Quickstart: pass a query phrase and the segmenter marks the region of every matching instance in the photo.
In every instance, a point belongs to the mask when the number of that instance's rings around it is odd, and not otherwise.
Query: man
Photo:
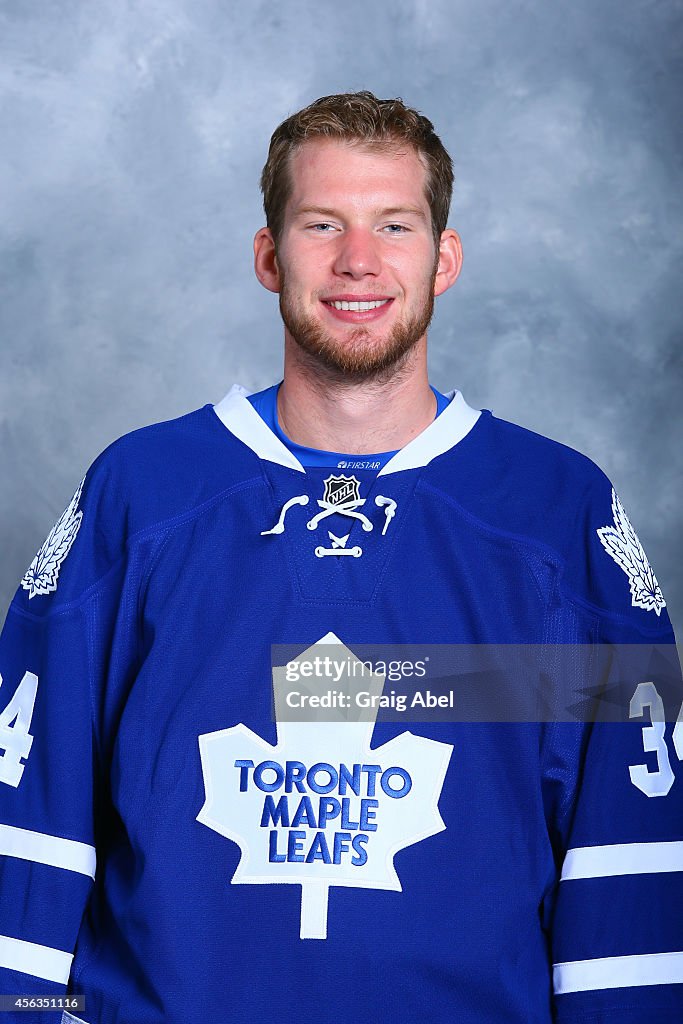
[[[661,590],[615,492],[601,472],[581,455],[429,388],[425,338],[435,298],[456,281],[462,261],[460,238],[446,226],[452,181],[451,162],[428,120],[402,104],[363,93],[324,97],[276,129],[262,178],[267,225],[255,235],[255,274],[278,297],[285,328],[285,370],[282,384],[253,396],[235,386],[219,404],[121,438],[94,463],[22,581],[1,637],[0,668],[7,705],[0,714],[0,853],[3,893],[0,957],[5,993],[85,994],[85,1008],[65,1012],[62,1020],[104,1024],[195,1021],[373,1022],[680,1022],[682,945],[681,727],[672,728],[665,668],[672,638]],[[590,681],[579,652],[614,644],[650,651],[651,674],[625,678],[632,722],[474,721],[401,714],[401,699],[438,700],[438,673],[422,688],[429,656],[355,680],[367,644],[440,652],[494,644],[569,651],[582,695]],[[326,707],[328,711],[308,721],[304,705]],[[330,665],[349,685],[329,687]],[[380,707],[394,705],[394,720],[377,719]]]

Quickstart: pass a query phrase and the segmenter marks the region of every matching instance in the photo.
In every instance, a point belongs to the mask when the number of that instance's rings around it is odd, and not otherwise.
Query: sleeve
[[[95,874],[93,748],[90,703],[87,639],[89,630],[86,611],[80,608],[42,620],[11,608],[0,641],[0,858],[0,991],[4,994],[59,994],[65,992],[82,914]],[[25,1012],[16,1019],[27,1021]]]
[[[680,662],[659,584],[623,508],[609,482],[602,478],[580,515],[579,534],[574,540],[574,565],[567,569],[565,596],[593,642],[609,652],[605,689],[611,712],[580,723],[556,722],[548,727],[544,774],[550,830],[558,867],[558,880],[548,907],[547,924],[553,964],[554,1014],[559,1024],[672,1024],[683,1020],[683,722]]]
[[[82,919],[96,872],[96,833],[98,800],[103,785],[102,760],[96,728],[112,631],[117,617],[117,559],[112,557],[111,532],[100,512],[108,487],[96,480],[80,487],[24,576],[9,610],[0,641],[0,994],[7,995],[61,996],[66,992]],[[14,1011],[5,1002],[4,1022],[61,1021],[61,1013]]]

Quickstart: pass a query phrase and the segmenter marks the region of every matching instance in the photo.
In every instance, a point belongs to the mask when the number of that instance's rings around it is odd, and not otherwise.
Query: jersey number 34
[[[33,713],[39,678],[33,673],[27,671],[24,675],[8,705],[0,713],[0,748],[3,752],[0,758],[0,781],[16,788],[21,780],[25,766],[21,761],[29,756],[34,737],[28,733]],[[0,674],[0,687],[3,678]]]

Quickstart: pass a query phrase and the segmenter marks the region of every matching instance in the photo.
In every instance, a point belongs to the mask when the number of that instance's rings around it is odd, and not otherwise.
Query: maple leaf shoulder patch
[[[84,477],[64,512],[53,527],[45,541],[39,550],[21,581],[21,587],[29,592],[29,600],[38,595],[47,595],[57,589],[59,571],[75,540],[84,514],[78,508],[85,479]]]
[[[612,509],[615,525],[598,528],[596,532],[605,550],[628,577],[633,606],[656,612],[658,617],[666,604],[659,584],[637,535],[614,489],[612,489]]]

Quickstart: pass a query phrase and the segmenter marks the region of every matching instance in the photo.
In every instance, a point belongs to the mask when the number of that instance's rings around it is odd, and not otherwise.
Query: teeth
[[[330,304],[334,306],[337,310],[364,311],[377,308],[387,303],[390,299],[367,301],[332,301]]]

